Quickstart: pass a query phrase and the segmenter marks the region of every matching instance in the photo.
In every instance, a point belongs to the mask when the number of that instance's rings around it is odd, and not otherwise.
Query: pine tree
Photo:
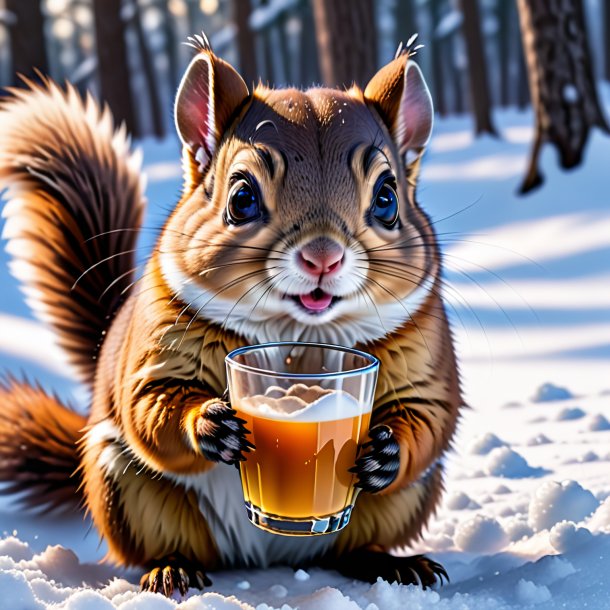
[[[561,166],[566,169],[580,165],[590,129],[596,125],[608,133],[609,129],[601,110],[595,86],[582,0],[556,2],[549,0],[518,0],[519,16],[531,95],[536,115],[536,133],[527,174],[520,190],[523,194],[544,182],[538,167],[538,158],[542,146],[546,141],[551,143],[558,149]]]
[[[5,0],[5,6],[15,22],[11,24],[10,35],[10,41],[13,81],[13,85],[18,85],[22,82],[17,75],[21,75],[36,80],[36,70],[43,74],[48,74],[48,64],[44,31],[44,20],[40,0]]]

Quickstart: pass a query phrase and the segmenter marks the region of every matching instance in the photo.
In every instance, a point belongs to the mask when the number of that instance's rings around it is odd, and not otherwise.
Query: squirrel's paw
[[[229,464],[234,464],[245,459],[243,454],[250,451],[255,446],[245,438],[249,432],[245,427],[245,420],[237,417],[236,412],[229,404],[218,399],[207,401],[202,407],[200,413],[196,420],[196,435],[201,451],[208,460],[216,462],[223,462]]]
[[[191,564],[179,556],[172,556],[161,560],[148,572],[143,575],[140,581],[141,591],[145,591],[162,594],[169,598],[176,590],[184,597],[191,586],[200,589],[211,586],[212,582],[202,570]]]
[[[371,494],[381,491],[387,487],[396,479],[400,465],[399,446],[390,427],[386,425],[378,425],[370,429],[369,434],[371,440],[362,446],[364,453],[357,459],[356,464],[350,471],[357,474],[358,478],[356,486]]]

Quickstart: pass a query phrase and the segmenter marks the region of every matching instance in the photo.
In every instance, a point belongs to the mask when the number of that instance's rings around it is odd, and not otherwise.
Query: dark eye
[[[375,220],[381,224],[386,228],[390,229],[395,227],[399,219],[399,214],[398,199],[395,188],[395,181],[391,178],[385,178],[376,188],[374,193],[371,210],[371,213]]]
[[[247,179],[239,179],[232,187],[229,196],[226,215],[228,221],[232,224],[242,224],[257,218],[260,216],[260,208],[258,192]]]

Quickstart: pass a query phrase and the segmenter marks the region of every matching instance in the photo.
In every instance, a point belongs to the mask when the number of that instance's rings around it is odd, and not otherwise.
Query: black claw
[[[349,471],[358,475],[356,486],[365,491],[372,493],[378,492],[390,485],[396,478],[400,465],[398,457],[400,448],[390,427],[383,425],[372,427],[368,434],[373,439],[362,446],[365,454],[358,458],[354,467]]]
[[[246,420],[236,416],[236,411],[228,404],[217,401],[208,405],[202,412],[198,426],[199,443],[202,452],[207,459],[217,462],[221,461],[228,464],[235,464],[243,460],[244,454],[249,452],[255,447],[245,436],[251,433],[245,426]]]
[[[346,576],[373,583],[380,577],[389,582],[397,582],[405,585],[414,584],[426,589],[438,584],[443,584],[443,576],[449,583],[449,578],[443,566],[423,555],[408,557],[398,557],[382,552],[371,551],[364,549],[357,549],[333,560],[332,567]]]
[[[180,555],[176,555],[167,557],[160,561],[160,565],[155,566],[146,574],[142,578],[140,582],[142,591],[146,591],[160,593],[169,598],[175,591],[179,591],[183,597],[187,594],[191,581],[195,587],[202,589],[212,584],[210,579],[206,576],[204,572],[195,568],[190,562]]]
[[[393,433],[390,427],[386,425],[377,425],[372,428],[369,432],[369,436],[374,440],[386,441],[392,437]]]

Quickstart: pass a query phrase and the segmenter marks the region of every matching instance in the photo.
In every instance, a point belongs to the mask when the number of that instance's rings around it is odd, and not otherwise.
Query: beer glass
[[[348,471],[355,464],[358,448],[367,439],[379,363],[375,357],[359,350],[324,344],[282,342],[245,347],[232,351],[226,358],[229,393],[232,406],[245,421],[249,439],[255,447],[239,465],[246,509],[251,522],[262,529],[283,535],[317,535],[338,531],[347,525],[358,490],[354,487],[355,475]]]

